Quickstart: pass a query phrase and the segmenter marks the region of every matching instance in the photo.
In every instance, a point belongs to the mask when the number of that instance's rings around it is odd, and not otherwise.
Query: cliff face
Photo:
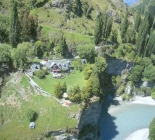
[[[79,133],[78,140],[83,140],[88,139],[97,140],[99,136],[99,134],[98,121],[102,112],[102,103],[99,102],[99,101],[95,101],[97,102],[94,102],[89,106],[84,109],[79,122],[78,127]]]

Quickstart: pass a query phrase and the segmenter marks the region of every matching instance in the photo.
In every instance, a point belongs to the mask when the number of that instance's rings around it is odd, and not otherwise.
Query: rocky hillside
[[[113,28],[118,28],[118,24],[120,24],[122,19],[123,19],[125,8],[126,10],[126,5],[120,0],[35,0],[37,1],[31,0],[16,0],[20,3],[18,3],[19,8],[18,11],[20,11],[23,7],[24,6],[30,7],[31,9],[31,14],[37,15],[38,19],[39,25],[43,27],[44,34],[50,38],[54,38],[55,36],[59,36],[62,32],[65,34],[67,41],[68,44],[76,44],[80,42],[87,43],[93,42],[92,41],[92,37],[93,39],[95,20],[96,18],[100,12],[107,12],[109,16],[112,16],[114,21]],[[0,13],[4,15],[9,16],[10,12],[10,1],[12,0],[1,0],[0,5]]]

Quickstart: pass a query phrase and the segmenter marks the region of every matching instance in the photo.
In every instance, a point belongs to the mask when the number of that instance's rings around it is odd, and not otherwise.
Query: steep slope
[[[31,14],[35,14],[38,16],[39,24],[43,27],[47,27],[51,29],[55,28],[54,29],[71,33],[84,35],[93,36],[94,30],[94,22],[99,12],[102,12],[106,10],[108,11],[109,16],[113,16],[114,21],[116,25],[121,22],[121,17],[124,15],[125,5],[121,0],[69,0],[37,0],[36,3],[32,4],[32,0],[21,0],[23,1],[17,0],[19,3],[19,11],[25,5],[31,7]],[[10,7],[10,1],[12,0],[2,0],[0,3],[0,14],[4,14],[8,16],[9,15]]]
[[[146,11],[147,12],[150,13],[153,17],[155,14],[155,1],[153,0],[140,0],[140,2],[136,3],[138,4],[133,5],[133,9],[136,10],[140,10],[143,15]]]

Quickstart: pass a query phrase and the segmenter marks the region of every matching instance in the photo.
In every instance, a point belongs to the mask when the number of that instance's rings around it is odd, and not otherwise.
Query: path
[[[55,100],[61,104],[61,101],[51,94],[45,91],[34,82],[34,80],[32,80],[32,79],[29,75],[28,73],[24,72],[27,77],[29,78],[29,82],[32,87],[33,87],[35,91],[39,92],[41,95],[51,97]]]

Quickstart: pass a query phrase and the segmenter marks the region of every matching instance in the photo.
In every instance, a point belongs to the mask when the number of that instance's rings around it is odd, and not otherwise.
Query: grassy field
[[[66,82],[67,86],[67,87],[71,87],[72,86],[77,85],[81,87],[83,87],[85,85],[86,81],[87,80],[84,80],[83,72],[75,71],[75,73],[65,77],[64,79],[53,78],[51,73],[48,75],[47,75],[45,79],[40,79],[37,77],[34,78],[34,81],[44,90],[48,92],[53,94],[54,92],[54,86],[59,82],[61,83]]]
[[[26,77],[22,75],[18,83],[14,82],[13,83],[9,82],[5,86],[2,91],[2,98],[0,98],[0,121],[1,123],[4,119],[4,123],[0,128],[0,139],[3,140],[18,140],[16,139],[25,140],[30,140],[40,138],[48,132],[54,130],[61,129],[61,128],[65,129],[67,126],[71,128],[71,127],[75,127],[77,124],[77,120],[73,118],[69,118],[70,114],[78,112],[80,108],[79,105],[75,104],[76,105],[71,105],[70,108],[63,107],[63,106],[51,98],[35,94],[29,85],[28,82],[27,77]],[[36,111],[38,115],[38,117],[35,123],[36,123],[36,127],[34,130],[30,130],[29,127],[29,122],[26,116],[26,114],[29,109]],[[19,75],[17,75],[17,80],[19,77]],[[20,85],[19,89],[18,90],[18,85]],[[19,91],[24,91],[22,92],[17,92]]]

